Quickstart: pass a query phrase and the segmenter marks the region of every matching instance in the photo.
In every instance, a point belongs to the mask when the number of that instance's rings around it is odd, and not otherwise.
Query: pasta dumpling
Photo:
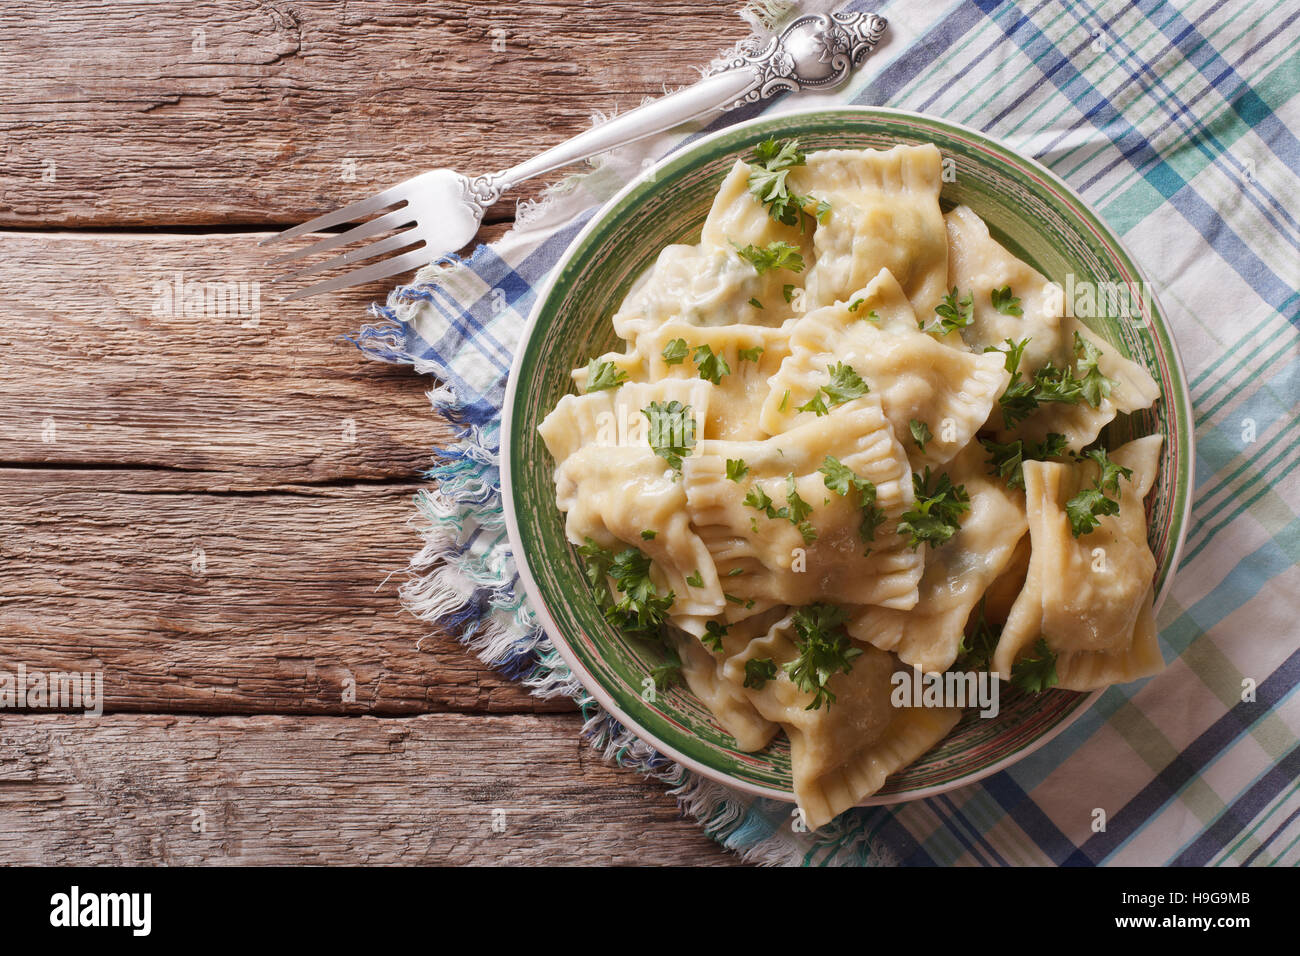
[[[892,655],[869,646],[862,646],[848,673],[835,673],[825,687],[835,700],[827,706],[813,707],[813,694],[799,687],[785,668],[798,654],[793,614],[774,625],[767,634],[750,642],[743,651],[726,659],[723,672],[732,684],[744,687],[747,662],[759,659],[772,661],[775,676],[747,693],[759,715],[781,726],[790,740],[794,793],[810,827],[818,828],[881,787],[889,775],[910,763],[941,740],[961,718],[957,708],[895,707],[891,701],[891,676],[896,669]]]
[[[791,190],[828,202],[832,208],[826,222],[818,225],[813,240],[815,264],[808,275],[806,288],[809,309],[847,299],[885,268],[896,277],[918,315],[930,315],[946,290],[948,242],[939,200],[942,183],[942,157],[937,147],[927,146],[896,146],[888,150],[827,150],[808,154],[806,165],[791,169],[788,179]]]
[[[1095,529],[1078,536],[1073,535],[1066,503],[1098,478],[1099,466],[1091,460],[1076,464],[1025,461],[1024,471],[1031,554],[1024,587],[1008,615],[993,660],[995,670],[1007,674],[1040,636],[1055,656],[1059,687],[1082,691],[1148,676],[1164,667],[1151,617],[1152,589],[1155,561],[1147,541],[1144,499],[1156,479],[1162,437],[1155,435],[1134,440],[1111,453],[1112,462],[1131,471],[1131,478],[1119,478],[1119,514],[1101,516]]]

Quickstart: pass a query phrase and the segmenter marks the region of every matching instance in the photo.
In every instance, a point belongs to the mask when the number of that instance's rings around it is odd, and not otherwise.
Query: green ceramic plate
[[[763,796],[791,800],[790,754],[784,735],[762,753],[742,753],[691,692],[677,685],[651,702],[642,698],[643,682],[657,661],[656,653],[608,628],[563,532],[563,518],[554,504],[553,462],[536,428],[560,397],[571,390],[570,369],[615,346],[610,318],[633,282],[669,243],[696,242],[717,187],[734,162],[767,136],[796,136],[805,150],[933,143],[955,164],[941,196],[944,207],[969,204],[1007,248],[1064,286],[1067,275],[1098,282],[1150,285],[1116,236],[1076,194],[1048,170],[973,129],[923,115],[877,108],[841,108],[788,114],[739,124],[688,144],[610,200],[574,241],[542,291],[517,352],[504,408],[503,487],[508,529],[522,580],[536,613],[573,671],[600,704],[662,753],[715,780]],[[1148,500],[1150,541],[1157,563],[1157,605],[1168,589],[1185,532],[1193,457],[1190,404],[1179,357],[1159,304],[1152,298],[1138,319],[1083,319],[1107,340],[1147,367],[1162,391],[1155,408],[1110,426],[1109,443],[1158,431],[1166,437],[1160,478]],[[942,743],[889,781],[870,803],[892,803],[924,797],[973,782],[1022,758],[1066,728],[1098,695],[1056,691],[1032,697],[1003,687],[1000,714],[987,720],[970,713]]]

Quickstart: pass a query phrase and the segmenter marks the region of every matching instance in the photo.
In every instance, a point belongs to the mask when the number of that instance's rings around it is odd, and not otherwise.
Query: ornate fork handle
[[[788,91],[830,89],[840,84],[868,53],[875,49],[887,26],[886,20],[873,13],[808,14],[795,20],[760,49],[743,52],[693,85],[621,115],[505,171],[469,179],[464,199],[480,213],[499,199],[502,193],[520,182],[666,130],[694,118],[721,109],[731,109]]]
[[[780,92],[834,88],[846,79],[853,68],[875,49],[887,27],[887,20],[873,13],[808,14],[795,20],[760,50],[733,58],[718,71],[752,69],[756,78],[753,88],[724,108],[729,109],[768,98]]]

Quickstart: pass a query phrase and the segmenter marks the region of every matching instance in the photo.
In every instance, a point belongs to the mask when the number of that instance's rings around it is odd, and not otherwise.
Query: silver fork
[[[528,179],[664,131],[699,116],[752,103],[785,91],[834,89],[876,47],[887,26],[885,19],[870,13],[831,13],[800,16],[760,49],[744,49],[698,83],[615,118],[505,171],[470,178],[445,167],[428,171],[372,196],[264,239],[262,246],[371,216],[390,207],[396,207],[353,228],[267,261],[269,265],[281,264],[397,230],[394,235],[276,278],[275,282],[289,281],[419,246],[289,294],[281,302],[324,293],[410,271],[464,247],[477,234],[486,210],[507,190]]]

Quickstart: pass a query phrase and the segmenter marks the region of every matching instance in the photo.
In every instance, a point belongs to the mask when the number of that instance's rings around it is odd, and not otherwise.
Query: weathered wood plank
[[[486,717],[443,715],[401,719],[346,718],[118,716],[95,719],[69,715],[6,716],[0,737],[0,859],[10,864],[641,864],[729,864],[737,861],[681,817],[663,785],[605,765],[577,737],[581,720],[569,715]]]
[[[451,433],[432,413],[425,392],[434,382],[405,368],[371,361],[341,338],[366,322],[365,306],[386,296],[391,281],[283,304],[256,241],[262,234],[89,234],[0,232],[0,462],[158,467],[206,472],[212,489],[347,479],[405,479],[428,467],[430,449]],[[182,282],[235,283],[237,294],[205,297],[201,314],[193,315],[174,296],[178,274]],[[508,227],[485,228],[484,242],[497,237]]]
[[[431,635],[428,625],[402,612],[395,591],[403,576],[395,575],[421,543],[408,523],[417,486],[287,487],[275,492],[205,494],[206,476],[150,471],[75,471],[0,469],[0,669],[102,670],[106,709],[165,712],[329,714],[407,714],[434,711],[572,711],[569,700],[541,701],[480,663],[448,635]]]
[[[586,128],[593,112],[632,108],[644,97],[697,79],[695,68],[748,31],[735,15],[739,0],[615,0],[599,3],[535,0],[488,5],[427,0],[300,0],[291,4],[214,0],[174,4],[137,0],[35,0],[0,12],[0,225],[32,226],[291,223],[372,193],[427,168],[446,165],[477,174],[508,167]],[[508,219],[514,206],[506,203],[495,214]]]

